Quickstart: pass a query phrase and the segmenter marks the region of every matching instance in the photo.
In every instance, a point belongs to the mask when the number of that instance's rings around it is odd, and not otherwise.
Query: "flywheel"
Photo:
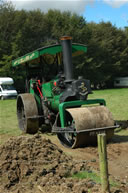
[[[17,102],[17,113],[19,128],[25,133],[34,134],[38,131],[39,125],[38,114],[38,110],[37,106],[36,101],[33,95],[28,93],[24,93],[26,94],[22,94],[18,95]]]

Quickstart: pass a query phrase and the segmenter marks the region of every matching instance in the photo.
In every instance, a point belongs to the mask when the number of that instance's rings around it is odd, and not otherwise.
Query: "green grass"
[[[4,141],[9,137],[12,136],[16,136],[21,134],[21,132],[18,128],[18,125],[16,113],[16,100],[0,100],[0,144]]]
[[[75,174],[74,174],[70,177],[74,178],[83,179],[90,179],[96,183],[101,184],[101,182],[100,175],[96,173],[91,171],[92,172],[86,171],[83,171],[79,172]],[[110,180],[110,186],[113,186],[111,187],[115,186],[114,187],[117,186],[118,186],[118,184],[112,180]]]
[[[121,130],[115,134],[122,136],[128,136],[128,131],[124,129],[125,130]]]
[[[97,183],[100,183],[100,177],[95,173],[93,172],[83,171],[72,175],[72,178],[85,179],[90,179]]]

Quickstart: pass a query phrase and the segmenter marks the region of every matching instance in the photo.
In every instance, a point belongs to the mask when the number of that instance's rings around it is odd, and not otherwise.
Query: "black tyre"
[[[17,115],[19,127],[24,133],[34,134],[38,131],[39,125],[38,114],[38,110],[37,106],[36,101],[33,95],[31,94],[25,93],[27,94],[22,94],[18,95],[17,100]]]
[[[1,96],[1,100],[4,100],[4,96]]]

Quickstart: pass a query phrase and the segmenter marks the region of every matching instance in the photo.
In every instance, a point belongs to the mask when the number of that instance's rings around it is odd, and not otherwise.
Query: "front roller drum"
[[[60,141],[63,145],[72,148],[81,147],[85,146],[92,145],[96,144],[97,140],[97,136],[96,132],[85,132],[77,133],[77,132],[85,130],[92,129],[96,128],[98,131],[98,128],[110,127],[114,126],[114,120],[113,120],[111,112],[104,106],[97,106],[93,107],[89,107],[77,108],[66,109],[66,126],[69,127],[67,126],[74,128],[76,132],[72,133],[59,133],[57,134]],[[111,139],[114,133],[114,129],[108,129],[110,130],[106,130],[107,138],[107,140]],[[61,121],[57,120],[57,124],[60,124],[60,122]],[[59,115],[58,118],[59,120]]]
[[[17,115],[19,127],[24,133],[35,134],[38,130],[39,126],[38,115],[38,110],[37,106],[36,101],[33,95],[28,93],[24,93],[26,94],[22,94],[18,95],[17,102]]]

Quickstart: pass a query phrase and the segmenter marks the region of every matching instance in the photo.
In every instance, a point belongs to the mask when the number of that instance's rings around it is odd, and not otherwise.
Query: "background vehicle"
[[[1,77],[0,80],[0,99],[3,99],[1,100],[5,99],[16,98],[17,96],[17,92],[14,87],[13,85],[14,83],[13,79],[9,77]]]

